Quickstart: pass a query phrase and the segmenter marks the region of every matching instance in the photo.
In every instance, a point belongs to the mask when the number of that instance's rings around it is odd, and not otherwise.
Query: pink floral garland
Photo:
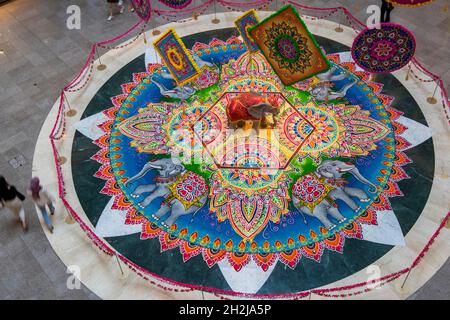
[[[258,0],[251,2],[246,2],[240,1],[236,2],[221,0],[217,0],[217,2],[225,6],[242,7],[252,7],[256,6],[265,5],[270,3],[274,0]]]
[[[314,21],[315,20],[320,20],[330,17],[339,11],[337,8],[336,10],[334,10],[321,16],[315,17],[313,17],[308,15],[304,16],[303,15],[301,16],[306,18]]]
[[[118,253],[99,237],[95,233],[72,208],[66,198],[63,175],[55,142],[64,136],[66,121],[65,114],[66,108],[64,92],[75,92],[80,90],[89,82],[97,45],[101,47],[121,39],[145,22],[142,20],[125,33],[112,39],[100,42],[94,44],[84,66],[80,72],[61,92],[56,120],[49,136],[53,153],[58,181],[58,194],[69,213],[77,222],[87,236],[101,251],[110,256],[115,255],[132,270],[152,284],[164,290],[174,292],[189,292],[195,290],[199,290],[212,293],[221,299],[229,299],[219,295],[235,296],[245,298],[256,298],[260,299],[273,298],[302,299],[314,294],[326,297],[340,298],[358,295],[368,292],[373,289],[367,287],[362,290],[347,292],[371,284],[377,284],[381,286],[394,280],[418,266],[444,227],[450,216],[449,211],[431,238],[410,266],[399,271],[368,282],[362,282],[346,286],[332,288],[316,289],[300,292],[284,294],[253,294],[216,289],[197,285],[190,285],[174,281],[152,273],[140,267]],[[426,69],[414,58],[413,63],[418,69],[434,80],[438,80],[438,84],[441,90],[442,101],[447,118],[450,122],[447,111],[449,103],[442,79]],[[286,1],[309,10],[325,11],[330,10],[334,13],[341,9],[346,15],[347,19],[351,18],[356,23],[361,26],[365,26],[346,9],[342,7],[328,8],[319,8],[304,6],[290,1]],[[192,9],[187,10],[183,12],[209,6],[214,0],[210,0],[204,4]],[[152,278],[168,284],[179,288],[166,287],[156,282]],[[230,5],[239,5],[228,1],[218,0],[221,4]],[[268,0],[261,0],[258,4],[268,4]],[[73,89],[86,79],[81,88]],[[157,14],[161,14],[163,10],[154,10]],[[110,48],[120,48],[126,45],[118,46]],[[85,73],[88,67],[90,72]],[[139,34],[143,33],[144,27]]]
[[[442,229],[444,228],[450,217],[450,211],[441,222],[439,227],[435,232],[429,241],[421,252],[414,261],[409,269],[412,269],[416,267],[421,261],[425,255],[427,253]]]
[[[64,87],[62,91],[66,91],[68,88],[72,88],[73,85],[82,78],[82,76],[94,57],[95,49],[95,43],[91,48],[91,50],[85,63],[81,70],[78,74],[69,84]]]
[[[81,91],[89,82],[90,81],[93,70],[95,59],[93,55],[91,61],[90,59],[89,69],[87,73],[83,73],[85,76],[80,77],[80,79],[64,91],[71,93]],[[81,81],[84,81],[84,84],[83,82],[80,86]],[[73,89],[76,88],[78,89]]]
[[[145,29],[147,25],[147,22],[144,22],[144,20],[140,20],[142,21],[135,26],[137,28],[140,24],[144,24],[143,25],[139,32],[133,39],[128,42],[127,43],[116,46],[106,46],[105,44],[101,43],[97,43],[97,47],[98,46],[105,49],[111,49],[115,50],[116,49],[121,49],[130,45],[136,42],[139,38],[142,33],[144,33]],[[135,29],[134,27],[133,31]]]

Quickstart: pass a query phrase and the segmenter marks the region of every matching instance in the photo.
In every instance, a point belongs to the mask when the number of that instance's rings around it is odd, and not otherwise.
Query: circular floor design
[[[133,60],[107,80],[87,106],[77,126],[72,148],[72,169],[74,185],[81,205],[93,226],[116,250],[141,267],[165,277],[181,282],[228,290],[263,293],[281,293],[296,292],[329,284],[354,274],[381,258],[396,245],[404,246],[404,238],[417,220],[428,199],[434,176],[433,144],[427,122],[418,105],[406,88],[392,75],[377,77],[371,80],[351,62],[347,47],[326,38],[318,37],[318,41],[338,68],[350,70],[350,79],[356,75],[367,82],[358,81],[346,97],[346,106],[336,102],[332,109],[308,98],[308,82],[296,88],[286,88],[254,73],[252,79],[255,91],[262,86],[275,86],[274,90],[288,96],[286,106],[290,105],[301,112],[294,114],[288,106],[280,118],[287,129],[284,138],[277,141],[289,147],[308,132],[307,126],[298,124],[302,120],[323,119],[313,126],[319,134],[321,125],[327,129],[327,137],[338,135],[343,136],[343,132],[365,132],[364,140],[354,137],[347,141],[359,141],[360,150],[345,156],[332,149],[333,141],[320,140],[306,141],[298,153],[283,155],[294,158],[294,175],[278,169],[276,175],[283,175],[274,188],[273,180],[266,184],[276,191],[284,188],[280,181],[294,180],[286,184],[285,198],[291,198],[297,181],[310,174],[325,160],[351,161],[362,175],[377,185],[377,191],[372,193],[354,178],[345,177],[350,186],[362,188],[371,200],[361,202],[357,211],[338,201],[336,205],[346,218],[343,222],[331,219],[338,226],[328,229],[315,218],[306,216],[306,222],[290,202],[275,211],[275,219],[247,233],[229,221],[236,218],[230,215],[218,223],[207,202],[194,216],[184,215],[168,226],[152,216],[162,203],[142,208],[138,205],[145,199],[131,197],[138,185],[127,185],[123,183],[151,160],[160,157],[147,152],[138,152],[136,147],[145,138],[148,110],[139,110],[149,104],[159,102],[158,92],[151,80],[151,74],[145,72],[143,55]],[[235,70],[246,64],[242,48],[229,39],[235,31],[231,29],[221,29],[183,37],[189,49],[196,42],[228,48],[222,52],[219,48],[216,62],[221,60],[223,86],[215,91],[233,92],[251,84],[246,73],[224,80],[224,67],[231,57],[242,60]],[[218,101],[203,99],[214,89],[204,88],[196,101],[187,101],[193,105],[186,115],[172,110],[168,115],[173,126],[192,113],[194,121],[207,117],[206,125],[211,125],[211,120],[221,121],[221,116],[208,114],[208,107],[217,105]],[[210,189],[216,176],[220,174],[219,184],[237,182],[225,177],[224,169],[189,166],[188,171],[203,178]],[[359,122],[353,126],[341,120],[340,126],[334,125],[341,118],[335,113],[356,105],[352,113]],[[238,179],[241,188],[255,189],[255,181],[250,184],[245,171]],[[247,283],[235,275],[245,276],[246,272],[255,272],[259,275]],[[92,139],[93,127],[99,125],[102,131],[97,139]],[[125,218],[120,225],[110,217],[111,213]],[[251,223],[252,215],[244,208],[241,215]],[[168,125],[165,129],[168,138],[176,139]],[[204,241],[205,237],[221,240],[215,243]],[[151,181],[155,174],[150,172],[145,181]],[[222,43],[210,43],[214,38],[222,39]],[[141,128],[133,133],[125,129],[130,128]],[[263,58],[256,61],[264,68]],[[419,130],[424,133],[421,137],[416,134]]]

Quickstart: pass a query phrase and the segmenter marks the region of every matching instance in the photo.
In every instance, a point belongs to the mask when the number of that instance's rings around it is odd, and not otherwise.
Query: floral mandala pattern
[[[284,22],[279,23],[274,23],[270,29],[266,30],[267,36],[265,43],[270,49],[270,57],[274,59],[278,64],[280,68],[287,69],[292,72],[299,70],[302,72],[307,68],[311,66],[310,61],[310,57],[312,56],[312,52],[307,48],[307,38],[301,35],[298,31],[295,26],[291,26]]]
[[[374,73],[389,73],[404,67],[414,56],[416,45],[414,36],[410,31],[401,25],[390,23],[383,23],[380,29],[374,28],[363,30],[354,40],[352,48],[352,55],[357,64],[366,71]]]

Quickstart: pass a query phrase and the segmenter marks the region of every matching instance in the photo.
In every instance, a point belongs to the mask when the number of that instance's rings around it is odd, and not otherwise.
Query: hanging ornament
[[[130,0],[133,8],[138,16],[143,20],[147,21],[150,19],[151,13],[151,1],[149,0]]]

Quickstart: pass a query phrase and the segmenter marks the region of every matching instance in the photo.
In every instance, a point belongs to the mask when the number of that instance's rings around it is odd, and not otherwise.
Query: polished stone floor
[[[118,16],[110,22],[106,21],[105,0],[14,0],[0,5],[0,173],[23,191],[32,174],[31,166],[35,142],[41,126],[64,83],[69,82],[81,67],[92,42],[110,38],[125,31],[138,20],[134,14],[128,13]],[[31,204],[27,202],[26,206],[30,230],[26,234],[8,213],[0,213],[0,299],[97,299],[86,287],[79,290],[68,290],[66,284],[67,277],[66,268],[53,251],[43,233]],[[412,29],[418,40],[417,58],[432,71],[441,75],[449,91],[450,71],[447,56],[449,48],[450,14],[442,11],[445,1],[438,1],[420,9],[396,8],[392,13],[392,21],[400,23]],[[450,261],[420,290],[411,297],[417,299],[450,299]],[[364,19],[367,5],[380,1],[307,1],[308,5],[319,6],[346,5],[359,19]],[[66,7],[77,3],[81,8],[82,30],[69,30],[65,27]],[[22,165],[16,168],[10,163],[14,159],[22,160]]]

